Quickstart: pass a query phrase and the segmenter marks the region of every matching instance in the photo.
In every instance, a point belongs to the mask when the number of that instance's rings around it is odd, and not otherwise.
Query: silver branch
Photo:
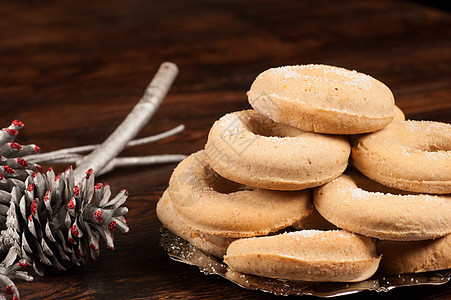
[[[100,144],[90,145],[82,146],[67,148],[49,152],[24,156],[23,158],[29,162],[36,163],[48,163],[57,162],[57,160],[66,158],[77,157],[70,155],[91,151],[97,148]],[[158,141],[169,137],[181,132],[186,128],[183,124],[174,128],[156,135],[130,141],[126,144],[126,148],[134,146],[142,145]]]
[[[168,91],[178,72],[178,69],[174,63],[165,62],[160,67],[157,73],[151,82],[147,87],[141,99],[138,103],[119,126],[103,143],[87,156],[85,156],[79,166],[74,170],[75,181],[78,182],[84,177],[84,173],[89,169],[92,169],[94,173],[98,173],[108,164],[111,159],[115,157],[123,150],[125,146],[132,138],[136,136],[140,129],[148,122],[162,102]]]

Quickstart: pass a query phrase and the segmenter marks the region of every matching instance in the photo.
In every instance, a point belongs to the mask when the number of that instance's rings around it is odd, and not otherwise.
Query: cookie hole
[[[210,168],[206,168],[204,175],[205,175],[205,179],[208,185],[214,190],[219,193],[228,194],[240,191],[247,190],[253,190],[254,188],[238,183],[229,180],[217,174],[214,170]]]
[[[290,126],[277,123],[266,117],[262,115],[258,114],[249,114],[250,117],[241,119],[242,122],[247,129],[256,135],[267,137],[279,137],[277,138],[294,137],[298,136],[305,132],[301,130]]]
[[[451,151],[451,149],[447,149],[441,145],[429,145],[428,149],[424,151],[432,152],[443,153],[447,153],[447,151]]]
[[[353,172],[350,172],[351,177],[357,186],[359,188],[367,192],[369,192],[376,193],[376,192],[388,194],[399,195],[416,195],[420,193],[404,191],[389,187],[385,186],[366,177],[360,173],[356,171],[351,171]]]

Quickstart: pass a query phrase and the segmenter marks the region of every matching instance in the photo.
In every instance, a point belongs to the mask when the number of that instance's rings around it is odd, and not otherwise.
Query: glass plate
[[[272,293],[285,296],[292,295],[312,295],[325,298],[352,294],[367,290],[381,292],[386,292],[395,288],[408,286],[429,285],[440,285],[448,283],[451,278],[451,269],[430,272],[382,277],[376,275],[362,282],[350,283],[328,282],[309,282],[293,281],[274,279],[240,273],[229,269],[226,265],[214,257],[206,254],[183,239],[163,227],[160,229],[161,235],[160,243],[167,252],[170,257],[174,260],[199,267],[200,271],[206,274],[215,274],[227,279],[244,288]]]

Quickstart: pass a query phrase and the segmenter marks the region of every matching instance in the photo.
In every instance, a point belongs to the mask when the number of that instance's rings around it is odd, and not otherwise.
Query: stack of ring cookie
[[[206,253],[222,259],[233,271],[286,280],[352,282],[366,280],[378,270],[391,274],[437,270],[451,267],[450,235],[451,231],[451,185],[451,125],[437,122],[406,121],[403,112],[396,106],[390,89],[378,80],[358,72],[325,65],[303,65],[268,69],[256,78],[247,95],[253,109],[227,114],[213,124],[204,149],[191,155],[178,165],[171,176],[168,187],[157,205],[157,215],[164,226]]]

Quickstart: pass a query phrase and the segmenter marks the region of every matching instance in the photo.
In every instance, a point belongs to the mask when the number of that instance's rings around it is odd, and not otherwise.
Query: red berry
[[[28,187],[27,186],[27,191],[32,191],[34,189],[35,185],[34,183],[30,183]]]
[[[51,193],[51,189],[50,189],[48,190],[47,191],[45,195],[44,194],[43,200],[44,202],[49,200],[50,196],[48,195]]]
[[[11,285],[8,285],[10,286],[6,286],[5,290],[5,294],[13,294],[14,292],[13,287],[15,286]]]
[[[94,172],[92,171],[94,170],[90,169],[86,172],[86,174],[85,178],[88,179],[89,179],[90,175]]]
[[[12,168],[8,166],[4,166],[5,173],[7,174],[11,174],[15,173],[15,170]]]
[[[9,129],[7,128],[5,129],[7,133],[14,136],[18,134],[18,131],[13,129]]]
[[[103,222],[103,214],[101,210],[99,209],[97,210],[93,213],[94,217],[98,222],[99,224]]]
[[[71,198],[68,204],[68,209],[74,209],[75,207],[74,198]]]
[[[37,199],[34,199],[30,207],[30,209],[32,216],[35,216],[37,209]]]
[[[22,268],[26,268],[28,265],[26,261],[22,261],[22,260],[18,262],[18,265]]]
[[[12,123],[13,125],[19,127],[23,127],[24,125],[21,121],[16,119],[17,120],[13,120]]]
[[[73,192],[75,196],[79,196],[79,190],[80,192],[79,186],[74,186],[73,191]]]
[[[23,147],[19,144],[14,142],[15,143],[9,143],[10,147],[17,150],[21,150],[22,148]]]
[[[75,224],[71,227],[71,231],[72,235],[77,237],[79,234],[78,228],[77,228]]]
[[[109,223],[108,227],[110,231],[113,231],[115,229],[116,225],[116,221],[113,221]]]

